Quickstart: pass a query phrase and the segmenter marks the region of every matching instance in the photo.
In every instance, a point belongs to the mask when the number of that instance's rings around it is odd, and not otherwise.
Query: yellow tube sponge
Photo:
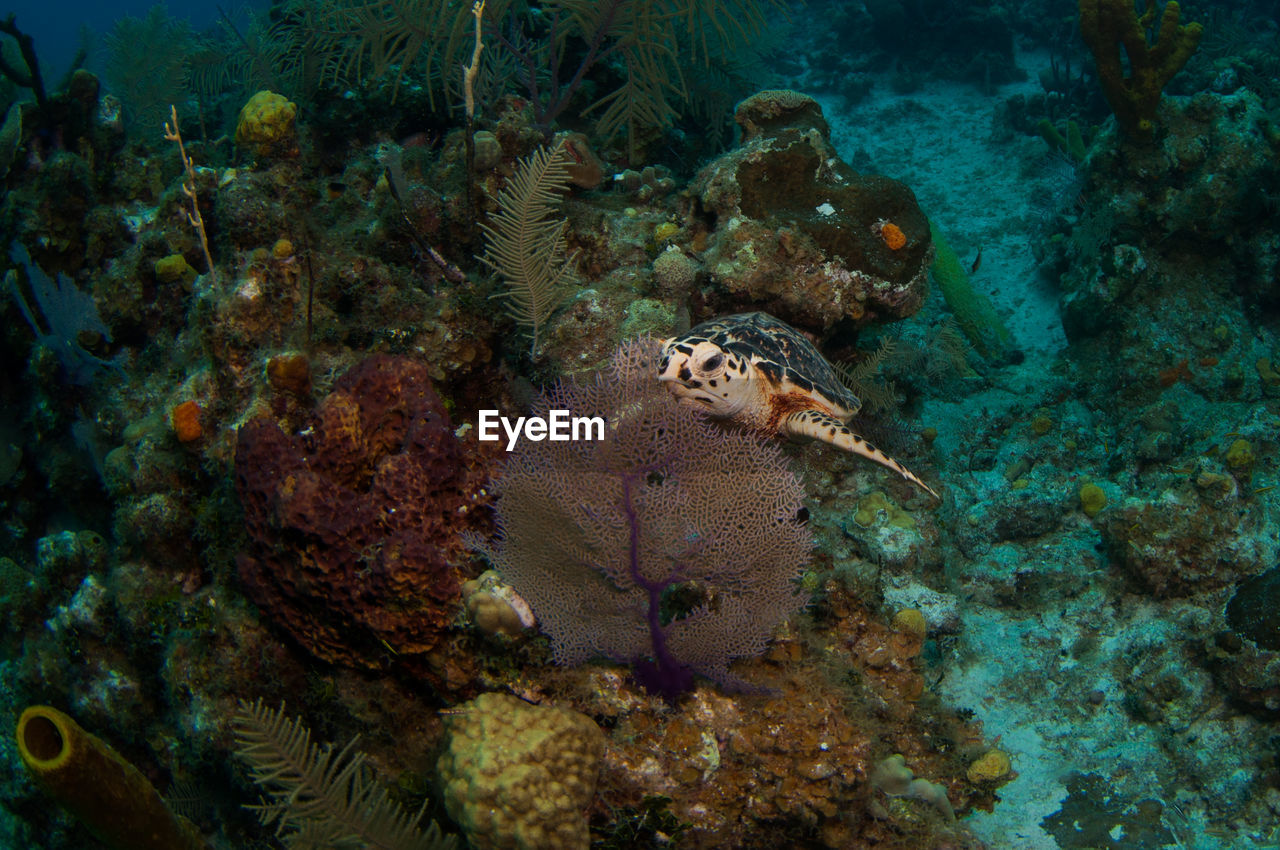
[[[1202,30],[1200,23],[1181,25],[1179,3],[1172,0],[1165,5],[1156,30],[1156,9],[1154,0],[1145,0],[1145,11],[1139,18],[1132,0],[1079,0],[1080,27],[1082,36],[1095,58],[1100,82],[1120,128],[1130,138],[1143,143],[1153,140],[1156,111],[1164,86],[1184,66],[1198,45]],[[1154,43],[1148,45],[1147,32],[1156,32]],[[1123,49],[1127,63],[1121,57]]]
[[[16,735],[20,757],[35,781],[104,843],[117,850],[207,850],[207,845],[194,825],[171,811],[155,789],[141,773],[103,741],[79,727],[69,716],[49,706],[30,706],[20,715]]]

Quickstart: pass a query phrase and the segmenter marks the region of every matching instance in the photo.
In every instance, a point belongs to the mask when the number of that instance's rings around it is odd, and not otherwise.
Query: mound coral
[[[238,146],[250,147],[258,157],[290,155],[295,152],[297,147],[295,129],[296,105],[282,95],[264,90],[253,95],[240,112],[235,134],[235,141]]]
[[[1086,483],[1080,487],[1078,494],[1082,509],[1087,516],[1091,518],[1095,517],[1107,505],[1107,498],[1105,490],[1095,483]]]
[[[465,828],[470,845],[481,850],[492,848],[543,848],[547,850],[585,850],[591,843],[583,813],[592,800],[605,747],[605,737],[590,717],[566,708],[531,705],[509,695],[489,693],[448,712],[449,742],[438,763],[448,813]]]

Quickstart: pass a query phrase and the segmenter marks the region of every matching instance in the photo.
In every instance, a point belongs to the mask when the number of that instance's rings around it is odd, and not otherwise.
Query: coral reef
[[[809,96],[789,91],[763,91],[740,103],[735,118],[744,131],[741,145],[704,166],[690,187],[696,202],[689,215],[716,224],[707,237],[704,259],[711,285],[703,289],[695,309],[695,318],[760,309],[800,328],[823,334],[842,321],[858,325],[902,319],[915,313],[923,303],[933,251],[928,222],[908,187],[890,178],[857,174],[835,154],[820,106]],[[897,249],[888,245],[880,233],[888,222],[906,239]]]
[[[56,704],[99,730],[218,847],[265,847],[274,828],[241,809],[261,792],[234,760],[237,706],[288,703],[301,719],[278,722],[262,778],[271,812],[313,813],[365,799],[393,826],[414,810],[481,846],[940,848],[1171,845],[1208,850],[1275,844],[1280,785],[1272,741],[1280,718],[1275,462],[1280,408],[1279,72],[1264,4],[1080,8],[1106,47],[1101,88],[1073,17],[1048,1],[965,5],[938,0],[812,1],[787,27],[773,1],[691,2],[674,18],[643,2],[472,4],[286,0],[264,14],[231,10],[200,34],[159,10],[115,28],[106,87],[80,68],[42,94],[30,41],[1,24],[0,231],[20,298],[1,297],[0,478],[1,709]],[[947,499],[927,511],[901,482],[826,446],[753,445],[648,393],[610,366],[620,342],[678,336],[701,320],[755,308],[781,315],[843,368],[876,420],[855,423],[874,443],[936,469]],[[0,774],[0,845],[69,850],[95,841],[21,770],[12,738]],[[484,236],[508,224],[512,258],[557,257],[565,269],[534,346],[500,304]],[[603,417],[599,442],[520,441],[478,440],[489,414],[550,416],[551,406]],[[537,150],[565,152],[547,228],[535,238],[502,216]],[[452,113],[478,24],[483,53],[467,72],[468,120]],[[345,826],[297,819],[284,825],[287,842]],[[308,798],[274,771],[296,769],[325,793]],[[490,539],[498,518],[490,574],[466,541]],[[1100,89],[1123,84],[1112,122]],[[1110,59],[1141,73],[1118,82]]]
[[[1167,490],[1151,500],[1130,499],[1104,513],[1103,534],[1115,562],[1139,578],[1156,597],[1216,590],[1258,573],[1280,558],[1280,546],[1261,533],[1262,518],[1243,510],[1238,495],[1218,500],[1191,486]]]
[[[1122,150],[1112,133],[1103,133],[1085,167],[1086,197],[1108,198],[1107,203],[1090,203],[1065,238],[1054,238],[1043,246],[1050,269],[1063,269],[1063,326],[1073,340],[1142,325],[1153,310],[1168,310],[1169,297],[1159,283],[1193,273],[1203,281],[1235,280],[1231,289],[1250,300],[1270,302],[1277,297],[1276,253],[1266,247],[1276,234],[1273,218],[1265,213],[1280,183],[1280,169],[1274,149],[1256,130],[1267,120],[1261,102],[1246,90],[1227,95],[1199,94],[1189,100],[1168,102],[1163,111],[1164,135],[1153,145]],[[1175,298],[1186,301],[1188,313],[1211,317],[1226,312],[1216,301],[1226,293],[1217,285],[1194,291],[1180,290]],[[1199,246],[1214,246],[1214,250],[1194,250]],[[1132,331],[1121,331],[1120,341]]]
[[[690,846],[713,848],[784,846],[826,847],[875,846],[978,848],[980,844],[954,821],[953,813],[991,804],[995,782],[974,783],[966,777],[968,765],[988,751],[976,730],[941,708],[930,695],[919,665],[923,642],[913,635],[905,638],[872,615],[835,581],[827,582],[816,624],[827,637],[818,650],[799,631],[784,632],[765,657],[737,665],[743,676],[768,692],[737,699],[700,686],[676,716],[655,716],[637,693],[619,683],[613,674],[595,673],[593,691],[582,708],[608,718],[614,730],[608,744],[595,813],[607,807],[639,806],[645,793],[672,796],[671,811],[688,826]],[[870,779],[875,765],[894,754],[894,747],[917,777],[930,785],[929,800],[890,797]],[[787,824],[801,824],[806,838],[798,843]],[[917,735],[922,726],[934,730],[928,737]]]

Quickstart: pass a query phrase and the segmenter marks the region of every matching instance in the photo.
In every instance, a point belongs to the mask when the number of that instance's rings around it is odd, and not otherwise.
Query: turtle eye
[[[724,358],[724,354],[718,353],[710,357],[703,363],[702,368],[703,372],[711,372],[717,370],[723,364]]]

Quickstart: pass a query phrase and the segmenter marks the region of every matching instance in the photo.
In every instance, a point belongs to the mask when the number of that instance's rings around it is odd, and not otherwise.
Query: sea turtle
[[[860,408],[862,402],[840,381],[831,365],[805,337],[790,326],[763,312],[732,315],[704,322],[684,334],[664,340],[658,366],[659,378],[681,402],[706,410],[710,415],[770,435],[814,438],[862,456],[891,469],[937,498],[937,493],[909,470],[848,428],[846,424]]]

